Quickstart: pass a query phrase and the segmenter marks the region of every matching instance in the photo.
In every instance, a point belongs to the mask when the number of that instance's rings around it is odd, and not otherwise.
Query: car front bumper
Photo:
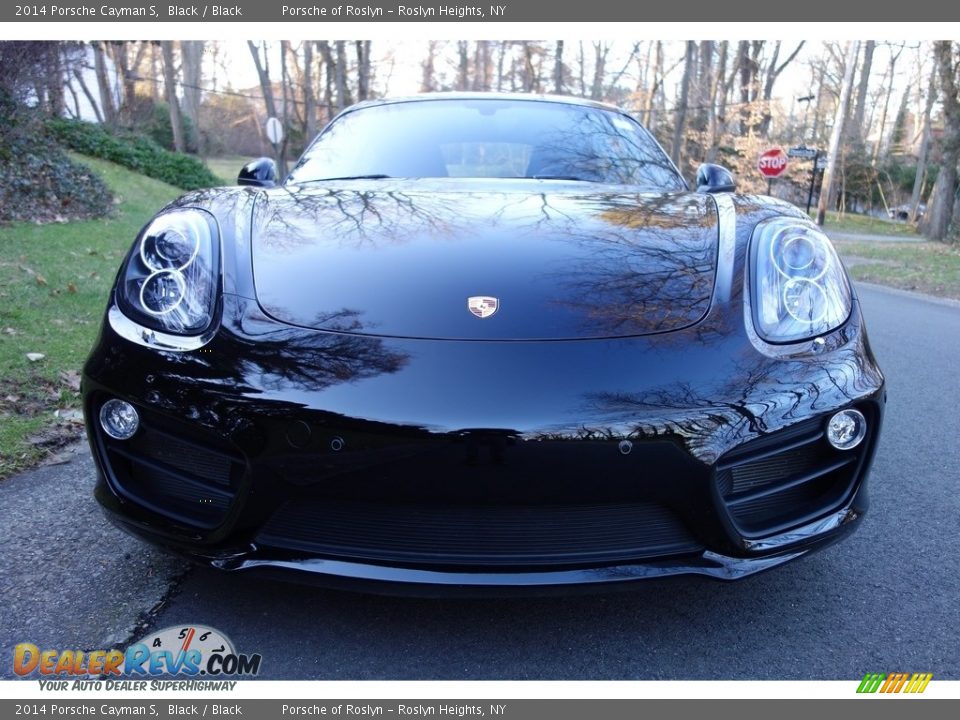
[[[865,481],[883,417],[884,381],[871,356],[857,310],[821,349],[764,347],[720,312],[695,328],[663,335],[606,341],[471,343],[363,337],[292,328],[264,317],[253,302],[227,295],[220,329],[207,345],[188,352],[168,351],[129,341],[108,322],[85,369],[83,387],[88,432],[99,472],[96,496],[112,520],[128,531],[204,564],[232,572],[271,574],[338,587],[423,594],[491,593],[619,586],[645,579],[692,573],[730,581],[781,564],[842,538],[868,509]],[[865,413],[870,429],[861,447],[843,454],[824,440],[824,424],[834,412],[851,406]],[[140,413],[141,430],[128,442],[108,438],[96,422],[99,407],[111,396],[129,401]]]

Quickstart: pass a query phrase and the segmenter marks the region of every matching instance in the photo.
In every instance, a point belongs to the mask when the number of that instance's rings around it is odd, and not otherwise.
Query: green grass
[[[900,222],[869,216],[846,213],[842,216],[835,212],[828,212],[824,228],[828,233],[832,230],[841,232],[901,236],[914,236],[918,234],[914,226],[906,222]]]
[[[55,436],[58,422],[53,412],[80,407],[76,388],[77,374],[94,341],[112,282],[121,261],[140,228],[163,205],[181,194],[180,190],[107,162],[77,155],[73,158],[89,166],[102,176],[118,199],[113,218],[44,225],[20,223],[0,228],[0,478],[36,462],[45,452],[36,435]],[[30,363],[26,353],[43,353],[44,359]]]
[[[846,262],[851,275],[856,279],[948,298],[960,299],[960,247],[937,242],[848,242],[835,240],[836,247]]]
[[[235,185],[237,181],[237,177],[242,167],[254,158],[242,156],[207,157],[204,162],[210,170],[222,180],[224,185]]]

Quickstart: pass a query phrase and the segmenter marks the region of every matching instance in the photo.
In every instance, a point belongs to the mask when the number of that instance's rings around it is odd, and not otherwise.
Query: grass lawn
[[[868,234],[904,236],[914,236],[918,234],[915,227],[911,224],[906,222],[901,222],[869,216],[846,213],[842,216],[835,212],[827,212],[824,228],[828,234],[831,230],[843,232]]]
[[[238,156],[208,157],[204,161],[208,168],[216,175],[222,179],[224,185],[235,185],[237,181],[237,177],[242,167],[254,158],[236,155]]]
[[[960,246],[934,242],[850,242],[839,240],[834,243],[854,279],[871,282],[948,298],[960,299]]]
[[[30,465],[59,444],[67,431],[79,435],[77,422],[55,417],[56,410],[68,415],[79,408],[78,373],[94,341],[112,282],[122,259],[141,227],[159,208],[182,193],[178,189],[104,161],[78,156],[73,157],[99,172],[118,199],[113,218],[42,225],[23,223],[0,227],[0,478]],[[31,362],[26,353],[41,353],[44,359]]]

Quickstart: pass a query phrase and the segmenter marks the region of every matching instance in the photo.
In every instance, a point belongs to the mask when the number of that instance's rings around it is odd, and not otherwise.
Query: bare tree
[[[598,41],[593,43],[595,57],[593,79],[591,85],[590,97],[595,100],[599,100],[603,99],[604,91],[604,83],[607,59],[611,48],[611,44]]]
[[[687,113],[687,107],[692,77],[695,71],[697,44],[689,40],[686,44],[686,51],[683,75],[680,92],[680,96],[676,113],[673,140],[671,148],[671,160],[679,167],[681,159]]]
[[[199,118],[202,90],[202,62],[204,47],[204,41],[180,41],[180,48],[182,64],[183,111],[186,116],[190,118],[194,128],[199,128]]]
[[[944,240],[947,236],[954,209],[957,180],[957,165],[960,158],[960,98],[958,98],[958,54],[952,41],[936,41],[934,45],[934,53],[939,76],[943,106],[944,130],[942,141],[942,162],[922,224],[922,230],[927,237],[934,240]]]
[[[370,98],[371,64],[370,54],[371,52],[371,41],[366,40],[355,42],[357,61],[357,100],[362,101]]]
[[[930,142],[931,132],[930,125],[932,109],[937,95],[937,68],[935,64],[930,72],[928,89],[923,113],[922,138],[917,160],[916,174],[910,204],[910,222],[916,222],[921,197],[921,193],[926,174],[926,165]]]
[[[99,92],[100,104],[105,122],[110,125],[117,125],[117,114],[115,100],[110,79],[108,75],[108,71],[104,49],[104,42],[92,42],[94,56],[95,72]]]
[[[554,85],[554,93],[559,94],[563,93],[564,83],[564,71],[563,60],[564,40],[558,40],[555,45],[553,83]]]
[[[458,41],[458,69],[456,89],[460,91],[469,89],[469,41]]]
[[[316,100],[314,85],[313,65],[314,59],[312,41],[306,41],[303,45],[304,62],[303,81],[304,111],[304,130],[306,142],[310,142],[317,135]]]
[[[888,67],[884,76],[884,84],[886,91],[882,109],[880,124],[877,141],[874,147],[872,159],[873,164],[876,164],[880,155],[886,150],[885,139],[885,133],[890,103],[894,85],[895,67],[900,56],[906,46],[905,43],[901,43],[895,52],[891,43]]]
[[[859,50],[859,41],[849,41],[844,54],[846,62],[846,67],[841,88],[840,97],[836,110],[827,157],[827,166],[824,173],[818,205],[816,222],[821,227],[824,223],[828,204],[835,178],[841,140],[843,135],[844,119],[847,115],[852,90],[854,71]]]
[[[336,91],[337,111],[341,110],[352,104],[347,77],[347,69],[346,42],[341,40],[335,41],[336,61],[334,69],[334,83]]]
[[[658,118],[656,114],[658,96],[662,93],[662,88],[664,76],[663,45],[662,41],[657,40],[656,44],[655,61],[653,81],[647,99],[647,103],[644,115],[644,122],[651,133],[655,133],[658,125]]]
[[[718,149],[719,123],[725,112],[725,103],[726,91],[724,87],[729,41],[720,42],[719,58],[713,69],[713,75],[711,81],[708,105],[707,149],[706,158],[708,162],[716,162]]]
[[[764,104],[760,124],[760,134],[764,137],[768,136],[772,115],[770,106],[773,98],[773,89],[776,81],[785,69],[797,56],[804,46],[805,41],[800,41],[797,46],[783,62],[778,65],[781,42],[776,41],[772,55],[768,62],[763,92],[763,98]]]
[[[163,58],[163,72],[166,97],[168,105],[174,145],[175,150],[179,152],[185,152],[185,145],[182,121],[177,91],[177,76],[174,55],[173,41],[161,41],[161,47]]]
[[[322,60],[322,65],[324,69],[324,104],[326,108],[326,114],[329,119],[335,114],[336,110],[334,106],[333,95],[334,71],[335,63],[330,45],[328,41],[318,41],[317,46],[320,52]]]
[[[266,111],[268,117],[276,117],[277,113],[276,104],[274,99],[272,83],[270,77],[269,64],[267,54],[267,49],[265,43],[262,49],[263,55],[261,60],[261,47],[253,42],[248,40],[248,47],[253,58],[257,72]]]
[[[875,41],[867,41],[864,45],[864,53],[861,67],[854,113],[850,128],[857,138],[863,139],[866,134],[863,126],[869,82],[875,45]]]
[[[72,72],[93,111],[98,123],[103,123],[104,119],[101,109],[94,96],[86,83],[82,72],[80,68],[74,67]],[[79,107],[78,109],[78,117],[79,115]]]
[[[421,92],[433,92],[436,88],[436,78],[435,57],[439,45],[439,41],[431,40],[427,46],[427,54],[421,64],[422,71],[420,88]]]

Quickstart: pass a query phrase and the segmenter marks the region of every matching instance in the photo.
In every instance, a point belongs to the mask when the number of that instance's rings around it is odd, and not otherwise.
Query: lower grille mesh
[[[211,441],[209,449],[151,424],[149,415],[141,411],[142,427],[135,437],[128,441],[117,441],[104,436],[103,441],[115,484],[121,493],[155,511],[183,524],[210,529],[223,522],[235,495],[237,483],[244,469],[240,457],[219,449]]]
[[[782,531],[830,512],[846,498],[856,479],[857,469],[869,443],[869,436],[856,450],[845,452],[834,450],[824,439],[823,427],[826,417],[799,424],[745,444],[730,452],[719,461],[716,477],[717,490],[729,516],[742,535],[759,536]]]
[[[613,562],[702,551],[673,513],[659,505],[647,503],[583,506],[444,506],[418,505],[400,506],[334,502],[288,503],[277,513],[259,535],[256,541],[265,545],[344,558],[360,558],[370,561],[455,565],[529,565]]]

